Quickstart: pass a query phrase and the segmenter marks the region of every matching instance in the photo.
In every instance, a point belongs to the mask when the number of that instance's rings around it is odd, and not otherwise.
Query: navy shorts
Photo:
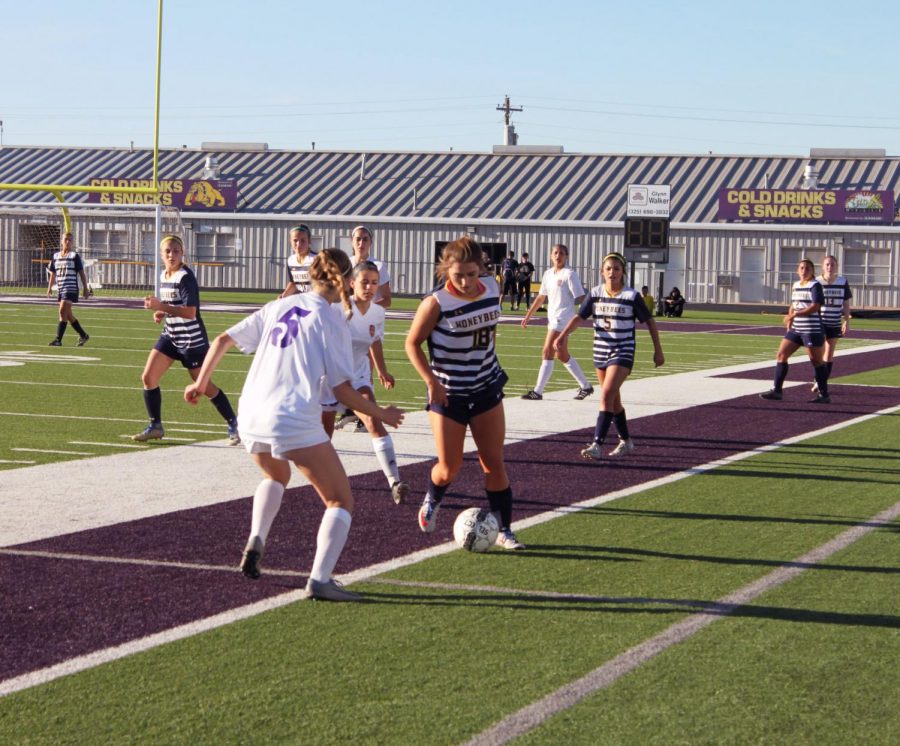
[[[77,290],[70,290],[68,291],[62,291],[58,292],[58,302],[67,301],[73,303],[78,303],[79,295]]]
[[[593,360],[595,369],[604,370],[608,367],[614,365],[627,368],[629,370],[633,370],[634,360],[634,348],[625,349],[604,346],[601,348],[595,348],[593,352]]]
[[[501,379],[491,386],[471,396],[448,396],[448,406],[432,403],[425,406],[427,410],[448,418],[462,425],[468,425],[471,419],[492,409],[501,403],[504,397],[503,388],[508,379],[505,372]]]
[[[824,326],[825,338],[826,340],[833,339],[838,339],[843,337],[842,328],[839,324],[838,326]]]
[[[205,344],[203,347],[184,349],[179,348],[165,335],[161,335],[153,348],[171,359],[180,361],[183,367],[189,370],[198,369],[201,367],[209,346]]]
[[[825,333],[821,332],[813,333],[800,333],[790,329],[784,336],[785,339],[795,344],[809,348],[822,347],[825,343]]]

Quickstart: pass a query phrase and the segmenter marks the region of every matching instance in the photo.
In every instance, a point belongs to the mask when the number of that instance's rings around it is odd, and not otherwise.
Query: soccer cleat
[[[59,347],[63,346],[62,345],[62,341],[58,338],[56,338],[50,342],[48,346]]]
[[[821,393],[809,401],[809,403],[820,404],[828,404],[831,402],[830,395]]]
[[[618,457],[626,455],[634,451],[635,447],[633,440],[629,439],[626,440],[620,439],[617,446],[608,454],[611,457]]]
[[[305,593],[307,599],[343,602],[353,602],[363,600],[360,595],[347,590],[337,581],[333,578],[326,582],[316,581],[309,577]]]
[[[354,412],[345,413],[338,415],[335,424],[335,429],[342,430],[352,424],[355,424],[359,422],[358,418]]]
[[[85,335],[80,337],[78,341],[76,342],[76,346],[81,347],[85,345],[89,340],[90,339],[89,335],[85,334]]]
[[[580,451],[583,458],[598,461],[602,459],[601,445],[597,442],[593,441]]]
[[[391,489],[392,497],[395,504],[399,505],[404,503],[410,491],[409,485],[406,482],[398,481],[392,484]]]
[[[358,433],[363,433],[367,432],[367,428],[363,420],[357,419],[356,425],[353,432]]]
[[[498,534],[495,543],[498,547],[509,550],[521,550],[526,548],[524,544],[521,543],[510,529],[502,529]]]
[[[759,395],[761,399],[779,401],[783,398],[782,392],[772,389],[767,392]]]
[[[156,439],[162,439],[164,435],[164,429],[160,423],[151,423],[141,432],[131,437],[132,441],[143,442]]]
[[[533,390],[532,390],[527,393],[520,398],[527,400],[542,400],[542,394],[539,393]]]
[[[594,393],[594,390],[592,386],[588,386],[587,388],[580,388],[574,398],[576,400],[582,400]]]
[[[258,537],[252,537],[249,541],[243,553],[240,565],[240,569],[243,575],[248,578],[256,581],[261,576],[260,567],[263,550],[263,541]]]
[[[227,430],[227,437],[230,445],[235,446],[241,444],[241,439],[238,430],[237,422],[236,421],[232,424],[229,424]]]
[[[436,526],[436,517],[440,507],[439,503],[434,502],[426,496],[418,513],[418,521],[421,530],[426,533],[432,533]]]

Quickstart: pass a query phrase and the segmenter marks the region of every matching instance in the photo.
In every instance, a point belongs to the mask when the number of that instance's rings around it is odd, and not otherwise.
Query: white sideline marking
[[[167,442],[192,443],[196,442],[196,438],[184,437],[174,437],[166,435],[162,438],[158,438],[152,439],[161,442],[159,443]],[[120,434],[120,438],[132,440],[134,435],[126,434]],[[134,446],[127,446],[123,444],[117,444],[116,447],[136,447]],[[207,433],[210,434],[217,434],[215,433]]]
[[[900,501],[870,519],[843,532],[834,538],[715,602],[718,611],[700,612],[692,615],[608,661],[584,676],[510,715],[466,742],[466,746],[495,746],[506,743],[527,733],[554,715],[575,705],[596,692],[609,686],[644,663],[671,647],[688,639],[719,619],[726,617],[762,594],[780,586],[806,571],[807,567],[825,560],[835,553],[844,549],[876,529],[885,526],[900,515]]]
[[[55,665],[0,682],[0,697],[74,673],[162,645],[223,626],[305,599],[305,590],[297,589],[262,601],[236,608],[125,643],[71,659]],[[809,439],[880,416],[900,411],[900,407],[893,407],[785,440],[780,443],[734,455],[728,458],[715,461],[663,478],[547,512],[516,523],[517,530],[555,519],[559,514],[592,507],[713,469],[717,466],[747,458],[762,452]],[[450,541],[400,557],[359,569],[341,577],[346,584],[368,581],[379,575],[457,550],[455,542]],[[838,549],[834,549],[822,557],[815,553],[828,546],[861,527],[854,527],[833,540],[762,578],[757,584],[801,561],[820,561]],[[725,603],[738,604],[731,596],[727,596]],[[900,502],[891,509],[900,509]],[[801,571],[794,566],[794,574]],[[872,520],[879,520],[883,513]],[[868,520],[862,527],[872,523]],[[633,668],[641,661],[621,673]]]
[[[89,456],[96,455],[92,452],[74,451],[66,450],[58,450],[38,448],[13,447],[9,450],[19,452],[32,452],[56,454],[69,455]]]
[[[9,464],[21,464],[32,465],[37,463],[35,461],[27,460],[14,460],[0,459],[0,463]]]
[[[75,445],[85,445],[106,447],[136,449],[146,449],[150,446],[131,444],[112,443],[104,442],[71,441],[69,441],[70,444]],[[126,438],[131,436],[122,436]]]

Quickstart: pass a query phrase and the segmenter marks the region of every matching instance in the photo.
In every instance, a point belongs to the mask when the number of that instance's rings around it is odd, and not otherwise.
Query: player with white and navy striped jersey
[[[624,257],[617,253],[611,253],[604,258],[601,269],[602,283],[592,289],[584,299],[577,315],[570,320],[555,343],[557,350],[584,319],[592,318],[594,328],[593,357],[600,388],[600,407],[595,426],[594,439],[581,452],[583,457],[595,460],[602,459],[602,444],[613,421],[619,434],[619,443],[609,455],[615,457],[630,453],[636,448],[629,434],[626,413],[621,401],[620,389],[633,367],[635,355],[635,330],[637,322],[646,323],[654,346],[654,364],[659,368],[665,361],[656,325],[639,292],[624,285],[626,263]]]
[[[259,578],[263,550],[290,478],[292,461],[313,486],[326,506],[317,537],[317,548],[306,591],[307,597],[336,601],[359,601],[359,596],[341,587],[331,576],[350,532],[353,499],[347,475],[321,422],[320,381],[325,379],[341,403],[396,427],[402,422],[402,412],[394,407],[381,408],[352,389],[352,354],[350,335],[343,313],[332,304],[340,300],[349,308],[346,283],[351,267],[348,256],[338,249],[324,249],[311,264],[312,291],[273,301],[218,336],[213,342],[195,383],[185,389],[185,399],[193,404],[209,384],[212,373],[227,351],[236,344],[244,353],[255,353],[240,399],[240,425],[245,447],[264,476],[254,495],[250,534],[240,565],[242,573],[253,580]]]
[[[547,318],[548,327],[542,352],[542,362],[535,387],[521,398],[528,400],[540,400],[554,369],[554,357],[558,357],[580,386],[574,398],[581,401],[594,392],[576,359],[569,354],[567,346],[564,342],[558,351],[552,346],[575,313],[574,306],[583,300],[585,293],[580,278],[566,263],[570,252],[565,245],[557,244],[551,250],[551,268],[543,275],[539,294],[528,309],[521,323],[523,329],[527,328],[529,320],[546,300],[548,304]]]
[[[838,264],[836,257],[830,255],[825,257],[822,263],[822,273],[817,279],[822,286],[824,297],[824,304],[821,309],[821,314],[824,326],[826,350],[824,358],[827,368],[828,378],[832,376],[833,362],[838,340],[847,334],[851,317],[851,306],[852,292],[846,278],[837,274]],[[813,390],[817,391],[817,384],[813,384]]]
[[[309,227],[304,224],[299,224],[291,229],[290,238],[293,252],[287,261],[288,282],[280,297],[285,297],[297,293],[307,292],[311,289],[310,266],[316,255],[310,248],[311,242],[311,232]]]
[[[789,368],[788,360],[794,352],[802,346],[806,347],[810,361],[814,368],[817,395],[810,403],[830,403],[827,384],[828,370],[824,360],[825,344],[825,334],[820,311],[825,301],[822,285],[815,279],[814,266],[811,260],[802,258],[797,269],[798,280],[792,285],[790,306],[784,320],[786,331],[778,349],[772,390],[760,395],[764,399],[777,401],[783,399],[783,384]]]
[[[144,308],[153,311],[154,323],[164,324],[162,333],[148,356],[142,376],[144,402],[150,421],[142,432],[132,436],[133,440],[142,442],[164,438],[164,430],[161,417],[162,399],[159,381],[177,359],[195,381],[210,343],[201,317],[199,287],[193,272],[184,262],[184,246],[181,237],[170,235],[164,237],[159,247],[164,268],[160,276],[160,296],[145,296]],[[236,417],[226,393],[210,382],[204,391],[227,424],[227,436],[232,446],[240,443]]]
[[[418,515],[419,528],[426,533],[433,533],[441,500],[462,465],[466,432],[470,428],[478,450],[479,460],[485,475],[485,486],[491,511],[497,516],[500,529],[497,540],[499,546],[509,549],[524,549],[511,530],[512,510],[512,493],[504,461],[505,417],[503,406],[503,386],[508,380],[495,355],[495,333],[500,314],[500,294],[496,279],[485,274],[484,256],[480,245],[466,235],[444,246],[438,267],[438,276],[443,283],[420,303],[405,343],[407,355],[427,387],[427,409],[435,440],[438,460],[431,471],[428,489]],[[427,343],[427,358],[422,346]]]
[[[81,258],[72,248],[73,237],[71,232],[63,233],[61,251],[54,253],[48,268],[48,281],[47,296],[51,295],[54,282],[57,286],[57,296],[59,307],[57,334],[48,346],[61,346],[64,333],[69,323],[80,336],[76,346],[82,346],[88,341],[89,336],[80,325],[72,310],[72,304],[78,302],[78,281],[80,276],[83,289],[83,296],[86,300],[91,294]]]

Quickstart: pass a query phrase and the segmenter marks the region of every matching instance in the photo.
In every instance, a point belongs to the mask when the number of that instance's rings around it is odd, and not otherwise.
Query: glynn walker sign
[[[237,184],[235,179],[212,179],[204,180],[168,179],[159,181],[159,195],[119,193],[90,192],[88,202],[104,204],[136,204],[153,205],[157,203],[178,208],[185,211],[232,211],[236,209],[237,201]],[[100,187],[152,188],[152,181],[148,179],[94,178],[89,181],[89,186]]]
[[[891,224],[894,217],[894,193],[889,190],[837,190],[761,189],[722,188],[718,192],[718,219],[729,221],[756,221],[818,223],[868,223]]]

